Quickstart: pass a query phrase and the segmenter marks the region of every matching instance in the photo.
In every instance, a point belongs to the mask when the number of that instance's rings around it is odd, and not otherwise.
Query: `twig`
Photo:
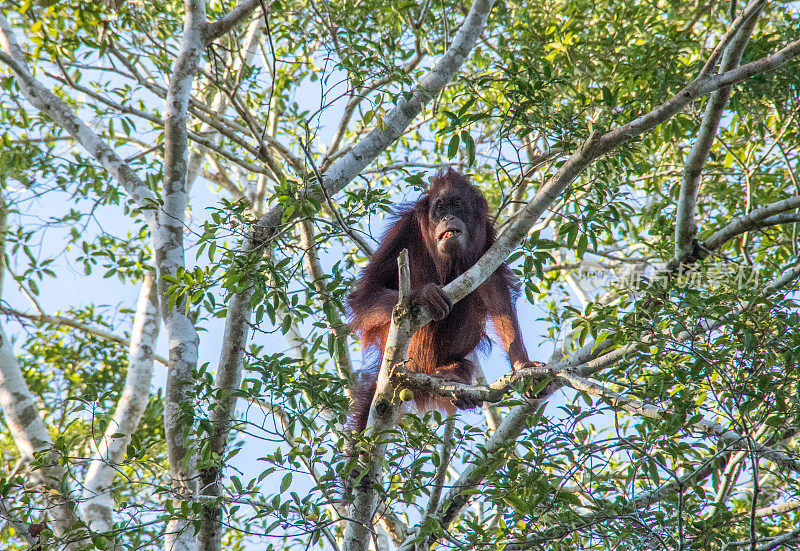
[[[95,326],[90,325],[70,318],[54,315],[48,315],[43,313],[37,314],[29,313],[5,306],[0,306],[0,313],[10,316],[27,319],[41,323],[67,326],[75,328],[83,332],[97,336],[117,343],[126,347],[130,347],[130,339],[125,338]],[[165,366],[168,364],[168,360],[162,356],[154,355],[154,359]]]
[[[444,433],[442,439],[442,443],[439,454],[439,464],[435,475],[432,482],[433,486],[426,509],[425,517],[429,517],[434,514],[438,506],[449,465],[452,454],[452,444],[455,422],[455,416],[450,416],[446,421]],[[424,517],[419,525],[424,525]]]
[[[315,163],[312,155],[303,140],[299,138],[299,143],[310,165],[327,204],[331,212],[334,216],[341,229],[348,235],[367,256],[371,256],[373,252],[372,248],[343,220],[337,208],[334,204],[323,182],[323,178]],[[308,128],[306,125],[306,131],[308,134]]]
[[[655,419],[661,419],[663,415],[671,413],[668,408],[647,404],[638,400],[628,398],[597,382],[573,374],[561,373],[556,374],[558,378],[566,382],[571,387],[589,394],[607,399],[614,406],[636,414]],[[716,422],[701,419],[690,425],[710,435],[718,436],[728,447],[738,449],[748,449],[748,438]],[[800,473],[800,460],[756,442],[752,442],[752,454],[769,460],[796,473]]]

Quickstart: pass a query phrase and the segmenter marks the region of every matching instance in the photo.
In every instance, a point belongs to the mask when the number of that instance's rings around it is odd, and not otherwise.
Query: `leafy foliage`
[[[343,537],[347,501],[341,477],[359,474],[376,441],[364,439],[355,459],[341,455],[350,368],[373,365],[348,334],[345,298],[358,271],[380,239],[394,205],[414,199],[434,169],[449,163],[467,172],[488,198],[499,231],[589,137],[630,122],[664,102],[695,76],[730,23],[729,2],[500,1],[460,73],[399,138],[338,195],[317,200],[318,178],[371,130],[386,130],[386,116],[451,45],[470,2],[280,1],[210,45],[191,94],[186,266],[161,280],[162,306],[184,310],[201,334],[201,355],[189,404],[183,404],[184,436],[195,451],[199,471],[223,471],[223,492],[207,498],[224,511],[223,549],[304,549]],[[797,264],[799,219],[743,231],[685,273],[666,276],[663,268],[674,256],[676,210],[687,153],[696,141],[707,99],[703,98],[663,124],[593,163],[547,211],[508,261],[520,279],[522,319],[531,356],[558,361],[582,347],[620,355],[587,375],[631,404],[661,408],[655,419],[573,384],[528,416],[520,436],[490,449],[493,416],[465,412],[448,435],[443,412],[409,412],[393,431],[372,437],[389,442],[379,494],[381,515],[410,527],[407,542],[453,548],[598,549],[717,549],[764,544],[797,528],[798,471],[757,451],[765,445],[798,462],[800,327],[796,281],[776,290],[769,285]],[[25,379],[67,474],[63,487],[80,488],[98,441],[110,423],[125,383],[135,290],[151,267],[151,227],[120,185],[62,129],[30,105],[8,67],[0,64],[0,154],[5,270],[2,306]],[[183,2],[99,2],[10,2],[8,17],[37,76],[117,152],[161,200],[164,168],[164,100],[183,31]],[[741,215],[800,193],[797,64],[736,83],[703,173],[697,208],[700,244]],[[179,517],[202,524],[203,499],[174,506],[163,424],[165,371],[157,366],[150,400],[112,486],[116,540],[124,549],[160,548],[166,521]],[[213,450],[214,409],[229,393],[214,380],[220,357],[229,350],[223,327],[233,295],[247,291],[252,314],[233,434],[223,454]],[[0,516],[14,522],[0,528],[0,540],[7,549],[24,549],[18,527],[46,519],[45,505],[8,427],[0,432],[1,462],[15,467],[0,478]],[[763,57],[800,38],[797,7],[790,3],[767,3],[744,54],[743,64]],[[481,481],[466,489],[470,503],[446,526],[427,509],[445,467],[443,449],[451,453],[443,493],[470,468]],[[277,205],[284,215],[268,245],[244,254],[256,221]],[[700,421],[712,422],[745,437],[738,445],[702,428]],[[206,17],[213,22],[233,10],[235,1],[209,2]],[[523,400],[514,392],[493,409],[503,418]],[[506,370],[492,355],[482,363],[491,380]],[[48,321],[39,314],[57,314],[75,323]],[[166,356],[174,343],[162,341],[156,351]]]

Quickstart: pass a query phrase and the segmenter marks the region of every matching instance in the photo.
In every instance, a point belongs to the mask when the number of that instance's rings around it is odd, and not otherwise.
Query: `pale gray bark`
[[[97,451],[92,458],[83,485],[81,511],[84,520],[94,532],[110,532],[113,528],[114,503],[110,493],[110,489],[124,459],[133,434],[137,428],[149,401],[154,359],[154,349],[159,330],[158,299],[153,273],[147,270],[141,288],[130,343],[126,379],[124,389],[115,409],[114,415],[97,447]]]
[[[29,524],[17,519],[13,513],[8,508],[6,504],[3,500],[0,500],[0,515],[6,522],[12,526],[19,536],[32,550],[37,543],[38,538],[33,538],[29,532]]]
[[[384,507],[379,508],[379,521],[397,547],[402,542],[408,537],[408,527],[404,521],[400,519],[396,513],[388,508],[384,503]]]
[[[38,314],[26,312],[12,308],[0,306],[0,313],[15,318],[19,318],[28,319],[37,322],[61,326],[71,327],[87,334],[94,335],[127,347],[131,347],[131,339],[117,335],[99,327],[87,324],[74,319],[58,315]],[[153,354],[154,360],[166,366],[168,364],[168,360],[159,355]]]
[[[300,226],[300,243],[305,252],[303,261],[305,269],[314,287],[319,294],[321,300],[329,300],[331,296],[328,292],[315,241],[313,225],[308,219],[302,219]],[[350,332],[348,326],[336,312],[332,306],[324,310],[327,324],[336,339],[336,348],[334,356],[336,361],[336,365],[340,375],[346,378],[353,374],[353,369],[348,346],[348,336]]]
[[[763,7],[766,3],[766,0],[754,0],[749,3],[740,15],[733,20],[726,31],[718,41],[714,49],[707,59],[698,76],[700,78],[708,76],[717,64],[730,50],[730,44],[744,37],[740,30],[749,23],[753,17],[758,18]],[[747,33],[748,38],[750,33]]]
[[[736,486],[740,474],[742,470],[742,461],[748,457],[749,453],[749,449],[742,449],[730,455],[723,470],[719,475],[719,482],[717,486],[713,504],[715,516],[724,510],[722,508]],[[753,441],[758,441],[770,427],[765,423],[760,426],[752,435]]]
[[[243,43],[244,56],[235,59],[234,65],[238,70],[250,66],[257,50],[257,46],[263,36],[264,19],[259,17],[251,23]],[[192,150],[189,159],[187,181],[187,187],[191,189],[202,165],[207,149],[201,146],[196,150]],[[220,91],[209,108],[221,117],[224,116],[229,106],[228,97]],[[215,134],[208,140],[215,144],[219,143],[221,134]],[[197,134],[202,134],[210,127],[206,121]]]
[[[188,108],[193,83],[205,45],[202,34],[206,24],[205,0],[188,0],[185,5],[184,34],[179,55],[175,62],[165,105],[165,153],[162,216],[154,237],[161,311],[169,341],[169,357],[164,408],[164,418],[167,452],[174,495],[175,510],[180,511],[182,502],[191,499],[197,492],[196,451],[188,439],[184,409],[189,407],[193,389],[193,373],[197,366],[199,338],[191,320],[187,317],[182,302],[170,307],[167,277],[174,277],[179,269],[185,266],[185,254],[183,240],[185,211],[187,202]],[[196,548],[194,530],[190,519],[174,518],[167,525],[165,547],[166,551],[190,551]]]
[[[729,449],[746,449],[751,453],[769,460],[800,475],[800,460],[752,440],[747,436],[730,429],[719,423],[703,419],[689,425],[708,435],[718,437],[722,443],[722,447]],[[597,382],[575,375],[567,373],[562,373],[557,376],[575,389],[607,399],[614,407],[622,409],[638,415],[655,419],[661,419],[670,412],[667,408],[644,403],[638,400],[628,398],[612,390]]]
[[[697,227],[695,216],[699,188],[702,171],[716,137],[720,121],[731,94],[731,86],[724,86],[710,94],[696,140],[686,159],[676,212],[675,231],[675,257],[679,259],[690,256],[693,251]],[[766,0],[755,0],[745,10],[733,26],[738,28],[725,50],[718,72],[723,73],[738,66],[745,48],[754,29]]]
[[[788,211],[800,208],[800,197],[792,197],[752,210],[749,214],[738,217],[722,228],[718,230],[703,242],[699,259],[705,258],[706,252],[715,250],[731,239],[753,229],[765,226],[792,222],[796,220],[795,213],[788,213]]]
[[[23,93],[35,108],[51,117],[55,123],[66,131],[123,186],[127,193],[132,197],[140,208],[154,205],[155,197],[146,185],[130,167],[93,131],[76,115],[74,111],[33,77],[17,41],[6,18],[0,13],[0,60],[8,65],[13,71]],[[146,209],[143,213],[153,227],[153,209]]]
[[[337,159],[325,173],[322,184],[325,188],[328,195],[332,196],[343,188],[351,181],[384,150],[402,136],[407,127],[422,110],[424,106],[441,92],[446,84],[452,79],[463,64],[479,37],[494,3],[494,0],[475,0],[463,23],[446,52],[436,64],[410,92],[410,100],[403,96],[398,99],[396,107],[387,114],[384,128],[375,128],[346,153]],[[258,223],[256,228],[259,234],[269,236],[282,222],[283,208],[279,206],[270,210]],[[325,201],[325,194],[319,190],[310,192],[309,196],[320,202]]]
[[[775,514],[779,514],[800,508],[800,499],[789,499],[783,503],[757,509],[755,513],[758,518]]]
[[[770,551],[774,549],[778,549],[788,545],[794,542],[800,541],[800,528],[797,528],[792,531],[770,539],[766,542],[756,547],[756,551]],[[739,547],[739,545],[734,545],[734,548]]]
[[[502,421],[502,418],[497,406],[495,404],[484,402],[482,409],[489,431],[495,431]],[[487,379],[477,356],[474,352],[469,359],[476,365],[475,382],[479,385],[487,385]]]
[[[410,306],[410,297],[411,289],[408,251],[404,249],[397,260],[399,276],[398,301],[393,311],[382,359],[375,392],[367,424],[368,437],[378,436],[394,427],[398,412],[398,405],[395,399],[396,387],[392,380],[392,368],[405,360],[413,330],[411,325]],[[354,496],[346,526],[342,551],[367,551],[373,530],[373,517],[376,511],[379,499],[376,487],[382,485],[383,475],[382,466],[387,444],[386,440],[379,437],[374,449],[370,450],[369,459],[363,467],[365,473],[353,491]]]
[[[388,534],[384,527],[379,523],[376,527],[377,535],[373,540],[376,547],[376,551],[391,551]]]
[[[59,462],[60,456],[53,448],[50,436],[37,408],[37,401],[29,389],[12,348],[12,343],[0,324],[0,407],[20,455],[26,463],[36,462],[35,456],[39,456],[37,468],[32,468],[28,476],[38,490],[48,509],[48,524],[56,535],[66,540],[65,548],[70,551],[80,549],[83,535],[75,511],[75,502],[67,485],[66,472]]]
[[[3,286],[6,269],[6,238],[8,209],[2,189],[0,189],[0,296],[2,296]],[[4,185],[5,181],[0,181],[0,186]]]
[[[249,333],[249,323],[251,311],[249,303],[253,292],[251,287],[247,290],[233,295],[228,304],[228,311],[219,362],[215,379],[215,394],[216,400],[211,409],[210,419],[213,432],[208,437],[207,445],[209,452],[218,457],[224,457],[229,434],[235,417],[236,398],[234,394],[240,388],[243,357]],[[214,502],[203,506],[202,521],[198,535],[198,548],[202,551],[221,550],[222,526],[222,508]],[[220,497],[220,480],[222,476],[222,464],[200,471],[201,493],[206,496]]]
[[[231,30],[237,25],[248,18],[261,3],[261,0],[242,0],[242,2],[222,18],[212,23],[206,24],[203,29],[203,33],[202,37],[206,44],[210,44],[216,39],[222,36]],[[263,4],[268,7],[271,3],[271,0],[264,0]]]
[[[483,401],[489,403],[495,403],[503,400],[517,383],[546,378],[554,376],[554,371],[546,367],[531,367],[515,369],[489,384],[466,384],[444,380],[438,377],[416,372],[401,366],[395,366],[393,373],[393,382],[397,385],[420,390],[433,395],[448,397],[455,395],[464,396],[469,396],[476,401]]]

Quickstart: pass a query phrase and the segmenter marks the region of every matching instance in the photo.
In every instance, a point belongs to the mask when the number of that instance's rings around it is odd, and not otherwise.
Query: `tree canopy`
[[[800,323],[798,306],[800,203],[799,9],[794,2],[544,1],[443,0],[435,2],[232,0],[178,2],[7,0],[0,11],[0,406],[4,423],[0,432],[0,541],[6,549],[336,549],[566,549],[761,550],[798,547]],[[397,318],[375,399],[389,408],[373,417],[352,458],[342,453],[349,386],[369,362],[348,327],[347,296],[398,204],[415,199],[435,172],[450,165],[467,174],[486,196],[500,238],[472,269],[444,288],[457,302],[507,261],[520,282],[519,312],[528,349],[547,366],[515,371],[497,354],[482,357],[477,384],[457,386],[403,371],[404,345],[428,315]],[[403,389],[421,387],[447,397],[455,391],[485,398],[483,409],[449,418],[441,411],[418,412],[402,403]],[[369,482],[344,492],[342,476],[366,476]]]

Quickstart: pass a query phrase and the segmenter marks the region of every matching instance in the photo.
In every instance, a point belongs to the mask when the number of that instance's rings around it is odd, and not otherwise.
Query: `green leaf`
[[[460,136],[461,136],[461,140],[465,145],[467,153],[468,166],[473,166],[475,159],[475,143],[472,137],[466,130],[462,130]]]
[[[289,487],[291,485],[292,479],[292,473],[290,472],[286,474],[283,476],[280,486],[280,492],[282,493],[286,491]]]
[[[615,105],[615,101],[614,96],[610,89],[606,86],[602,86],[601,90],[602,92],[603,101],[608,107],[612,107]]]
[[[581,234],[578,240],[576,253],[578,258],[583,258],[588,246],[588,239],[586,234]]]
[[[454,134],[451,138],[449,143],[447,155],[450,160],[455,157],[458,151],[459,142],[459,138],[458,134]]]

